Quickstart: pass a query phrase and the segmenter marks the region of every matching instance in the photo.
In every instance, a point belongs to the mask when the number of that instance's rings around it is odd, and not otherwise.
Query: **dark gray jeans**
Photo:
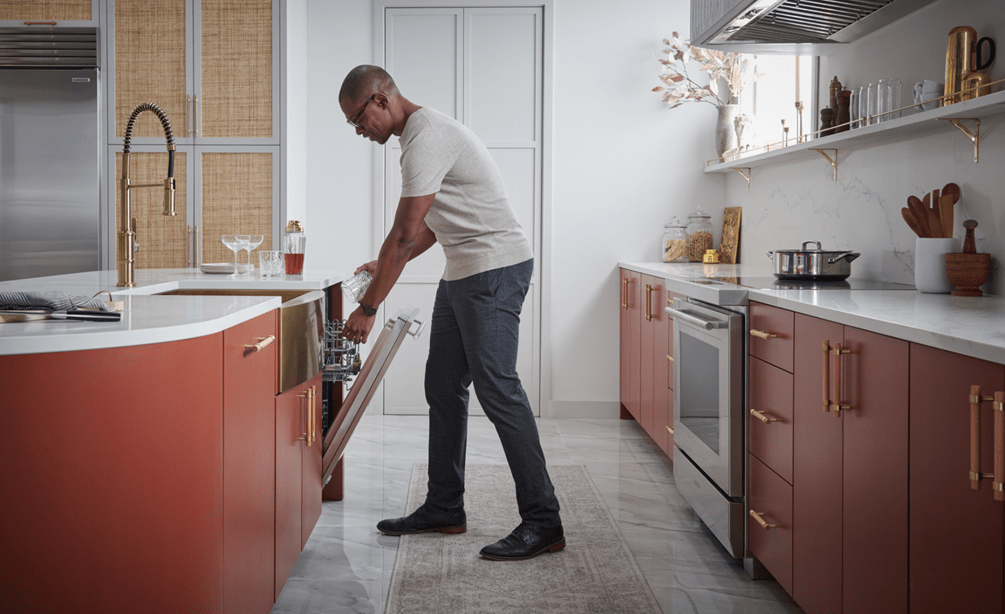
[[[427,505],[444,511],[463,508],[464,478],[468,411],[468,387],[472,382],[478,399],[498,433],[515,482],[518,507],[524,523],[540,527],[560,526],[559,507],[547,469],[534,416],[516,370],[520,314],[533,270],[533,259],[518,264],[488,271],[455,281],[440,280],[432,315],[429,352],[425,375],[425,394],[430,407],[429,422],[429,461]]]

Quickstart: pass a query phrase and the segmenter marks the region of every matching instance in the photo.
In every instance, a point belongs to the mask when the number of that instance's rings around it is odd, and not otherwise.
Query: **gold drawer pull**
[[[777,528],[777,525],[767,523],[762,517],[759,513],[752,509],[751,509],[749,513],[751,517],[755,519],[762,528],[769,530],[773,528]]]
[[[245,344],[244,347],[250,349],[254,350],[256,352],[262,351],[266,347],[273,343],[275,340],[275,335],[270,335],[266,337],[258,337],[258,342],[253,344]]]
[[[674,360],[673,356],[669,355],[667,355],[667,359],[672,362],[674,361]]]
[[[674,430],[671,426],[667,426],[667,429],[672,436],[674,434]]]
[[[750,335],[766,340],[769,340],[773,338],[777,338],[778,335],[754,329],[750,329]]]
[[[757,410],[752,408],[749,413],[759,420],[766,424],[779,421],[778,419],[772,418],[761,412]]]
[[[833,379],[834,393],[833,402],[831,406],[835,417],[840,417],[841,410],[852,409],[850,405],[842,404],[840,400],[842,388],[841,380],[842,376],[842,365],[841,356],[845,354],[851,354],[851,350],[842,349],[842,343],[835,343],[832,348],[835,359],[832,365],[833,369]]]

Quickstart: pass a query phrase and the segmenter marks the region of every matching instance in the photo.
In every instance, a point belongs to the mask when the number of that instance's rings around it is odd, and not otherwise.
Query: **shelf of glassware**
[[[795,143],[791,136],[789,146],[783,146],[760,153],[741,155],[734,160],[720,162],[711,160],[704,169],[706,173],[725,172],[756,167],[788,160],[807,155],[816,156],[816,150],[833,150],[850,147],[857,147],[874,140],[899,136],[907,136],[941,129],[964,132],[959,138],[974,140],[975,162],[979,159],[979,126],[966,120],[978,120],[1005,113],[1005,90],[973,99],[918,113],[908,108],[902,117],[876,123],[836,134]],[[963,120],[955,127],[951,120]]]

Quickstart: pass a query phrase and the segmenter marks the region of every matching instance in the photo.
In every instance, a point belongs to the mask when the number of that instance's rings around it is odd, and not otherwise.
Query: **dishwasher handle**
[[[710,320],[693,315],[691,313],[670,307],[665,307],[664,312],[675,318],[679,319],[692,325],[708,330],[727,328],[729,324],[728,322],[719,320]]]

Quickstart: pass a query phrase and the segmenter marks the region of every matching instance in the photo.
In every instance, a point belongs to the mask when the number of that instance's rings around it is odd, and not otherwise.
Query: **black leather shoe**
[[[566,544],[562,527],[546,528],[536,527],[521,523],[509,536],[491,545],[485,547],[479,552],[483,557],[493,560],[524,560],[533,558],[545,552],[556,552],[563,549]]]
[[[399,518],[382,520],[377,525],[378,530],[387,535],[395,536],[433,532],[440,532],[450,534],[457,534],[466,532],[466,517],[463,509],[446,513],[430,510],[424,504],[410,515]]]

